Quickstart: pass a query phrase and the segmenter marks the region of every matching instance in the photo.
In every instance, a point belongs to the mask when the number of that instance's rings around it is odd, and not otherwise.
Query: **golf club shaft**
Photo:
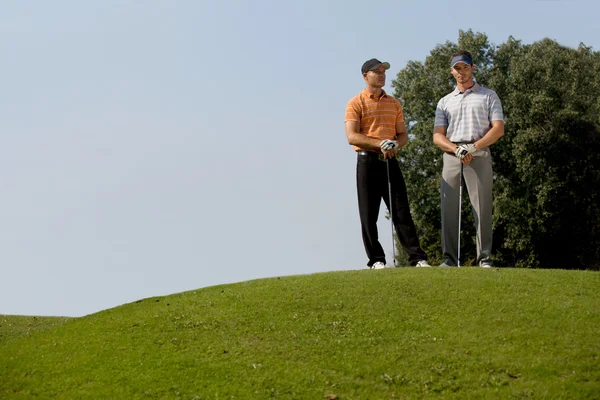
[[[393,208],[391,184],[390,168],[389,159],[386,159],[387,171],[388,182],[389,202],[389,208],[391,227],[392,246],[393,260],[394,268],[396,265],[395,246],[394,233],[393,212]]]
[[[462,184],[463,169],[464,163],[463,165],[461,161],[460,177],[459,180],[459,205],[458,226],[458,241],[457,262],[457,266],[460,267],[460,253],[461,245],[460,247],[461,235],[461,225],[462,203],[462,189],[463,191]]]

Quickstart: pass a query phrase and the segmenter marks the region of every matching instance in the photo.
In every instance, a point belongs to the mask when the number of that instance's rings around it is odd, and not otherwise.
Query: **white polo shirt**
[[[457,88],[452,92],[441,99],[438,103],[436,110],[434,126],[443,126],[447,127],[446,137],[452,142],[467,142],[471,143],[480,139],[490,130],[492,121],[503,121],[503,112],[500,100],[498,96],[493,90],[482,87],[476,83],[472,88],[468,89],[464,92],[460,92]]]

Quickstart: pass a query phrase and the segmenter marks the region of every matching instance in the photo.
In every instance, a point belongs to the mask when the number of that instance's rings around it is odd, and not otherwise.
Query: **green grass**
[[[9,340],[16,338],[20,338],[31,335],[35,333],[49,329],[53,327],[62,325],[72,319],[67,317],[52,317],[30,316],[22,316],[0,315],[0,345]]]
[[[267,279],[213,287],[162,297],[150,298],[81,318],[48,322],[53,325],[37,332],[13,331],[9,340],[0,340],[0,399],[52,398],[61,399],[321,399],[333,394],[339,399],[391,399],[406,398],[576,399],[600,398],[600,274],[586,271],[458,268],[399,268],[377,271],[364,270]]]

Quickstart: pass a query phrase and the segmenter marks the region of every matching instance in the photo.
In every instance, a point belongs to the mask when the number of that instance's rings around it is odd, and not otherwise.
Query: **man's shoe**
[[[385,264],[382,262],[376,262],[369,268],[372,269],[383,269],[385,268]]]
[[[417,262],[416,267],[431,267],[426,260],[421,260]]]
[[[446,260],[441,264],[440,263],[439,267],[456,267],[454,264],[453,266],[450,260]]]
[[[492,268],[492,263],[488,261],[483,261],[485,262],[480,263],[480,267],[483,268]]]

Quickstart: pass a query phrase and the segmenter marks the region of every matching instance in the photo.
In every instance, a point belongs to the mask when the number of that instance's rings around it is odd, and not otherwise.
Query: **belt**
[[[370,151],[360,150],[358,150],[357,153],[358,155],[365,156],[371,156],[375,157],[381,155],[382,155],[382,153]]]
[[[382,153],[370,151],[360,150],[356,151],[357,155],[365,157],[375,158],[381,161],[384,161],[384,157]]]

